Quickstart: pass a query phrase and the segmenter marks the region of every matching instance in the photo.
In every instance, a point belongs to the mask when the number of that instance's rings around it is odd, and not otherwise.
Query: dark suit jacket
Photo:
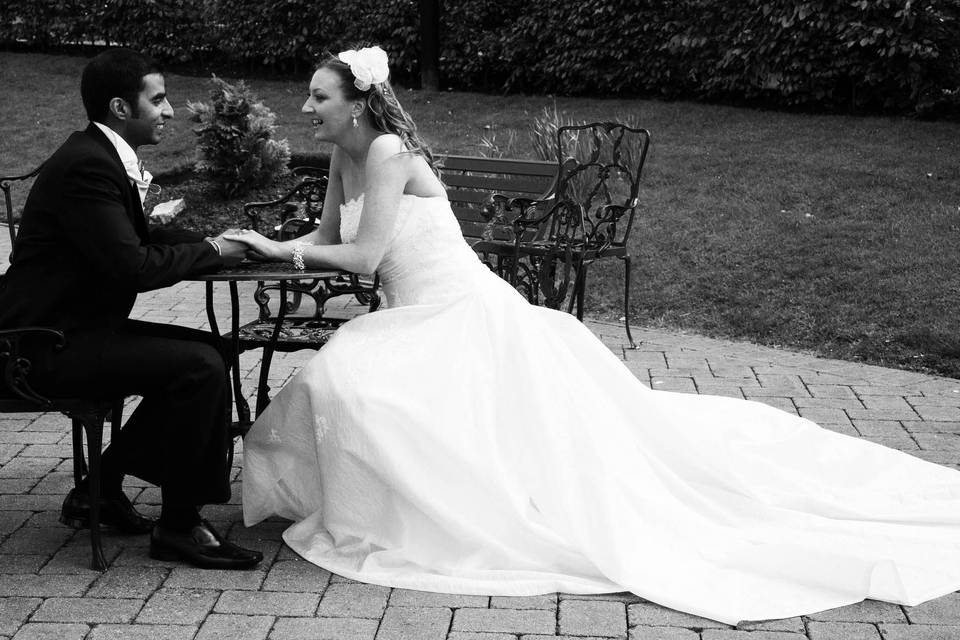
[[[114,146],[92,122],[85,131],[73,133],[44,165],[27,198],[17,241],[7,273],[0,280],[0,329],[36,325],[59,328],[67,333],[116,329],[125,321],[138,293],[168,286],[189,276],[217,270],[224,264],[214,248],[197,233],[149,230],[136,189],[130,183]]]

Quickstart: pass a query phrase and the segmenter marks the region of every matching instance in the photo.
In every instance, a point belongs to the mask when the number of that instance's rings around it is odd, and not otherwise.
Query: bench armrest
[[[20,343],[30,341],[49,342],[54,350],[63,349],[66,341],[63,333],[53,329],[41,327],[24,327],[22,328],[0,330],[0,367],[2,367],[2,383],[0,389],[7,391],[20,398],[36,404],[41,409],[49,405],[50,401],[33,390],[27,379],[31,369],[31,362],[22,353]]]
[[[273,200],[267,201],[250,202],[243,205],[243,212],[250,220],[251,228],[261,233],[263,213],[271,209],[276,209],[274,225],[282,225],[288,220],[295,217],[302,217],[312,221],[320,219],[327,186],[327,176],[304,178],[284,195]]]

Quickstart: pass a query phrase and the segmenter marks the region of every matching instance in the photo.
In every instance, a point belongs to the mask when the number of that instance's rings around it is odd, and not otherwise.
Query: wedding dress
[[[244,442],[243,507],[247,526],[274,514],[296,521],[284,533],[284,541],[304,558],[339,575],[374,584],[447,593],[503,595],[629,591],[663,605],[727,623],[796,616],[872,598],[911,605],[960,589],[960,473],[890,449],[826,430],[800,417],[751,401],[657,391],[645,387],[590,331],[569,314],[532,306],[481,263],[463,240],[446,199],[403,195],[394,236],[379,268],[388,308],[351,320],[281,391],[257,421]],[[362,199],[341,206],[342,241],[355,239]]]

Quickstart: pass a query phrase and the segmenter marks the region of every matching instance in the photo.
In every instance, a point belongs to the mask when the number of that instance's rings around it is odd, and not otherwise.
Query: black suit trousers
[[[105,398],[121,396],[141,396],[142,400],[105,453],[124,472],[160,486],[166,503],[189,505],[226,502],[230,496],[228,457],[228,424],[231,408],[226,364],[208,332],[178,326],[128,320],[117,330],[68,333],[66,348],[41,360],[44,364],[34,370],[38,389],[54,395]]]

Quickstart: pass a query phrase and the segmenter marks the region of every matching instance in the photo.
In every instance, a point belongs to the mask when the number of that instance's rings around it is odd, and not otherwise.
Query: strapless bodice
[[[401,198],[393,235],[377,270],[380,276],[389,308],[414,304],[429,304],[446,302],[469,292],[470,284],[486,270],[464,239],[446,197],[424,197],[405,193]],[[363,194],[350,200],[340,206],[340,234],[342,243],[350,243],[356,240],[363,206]]]

